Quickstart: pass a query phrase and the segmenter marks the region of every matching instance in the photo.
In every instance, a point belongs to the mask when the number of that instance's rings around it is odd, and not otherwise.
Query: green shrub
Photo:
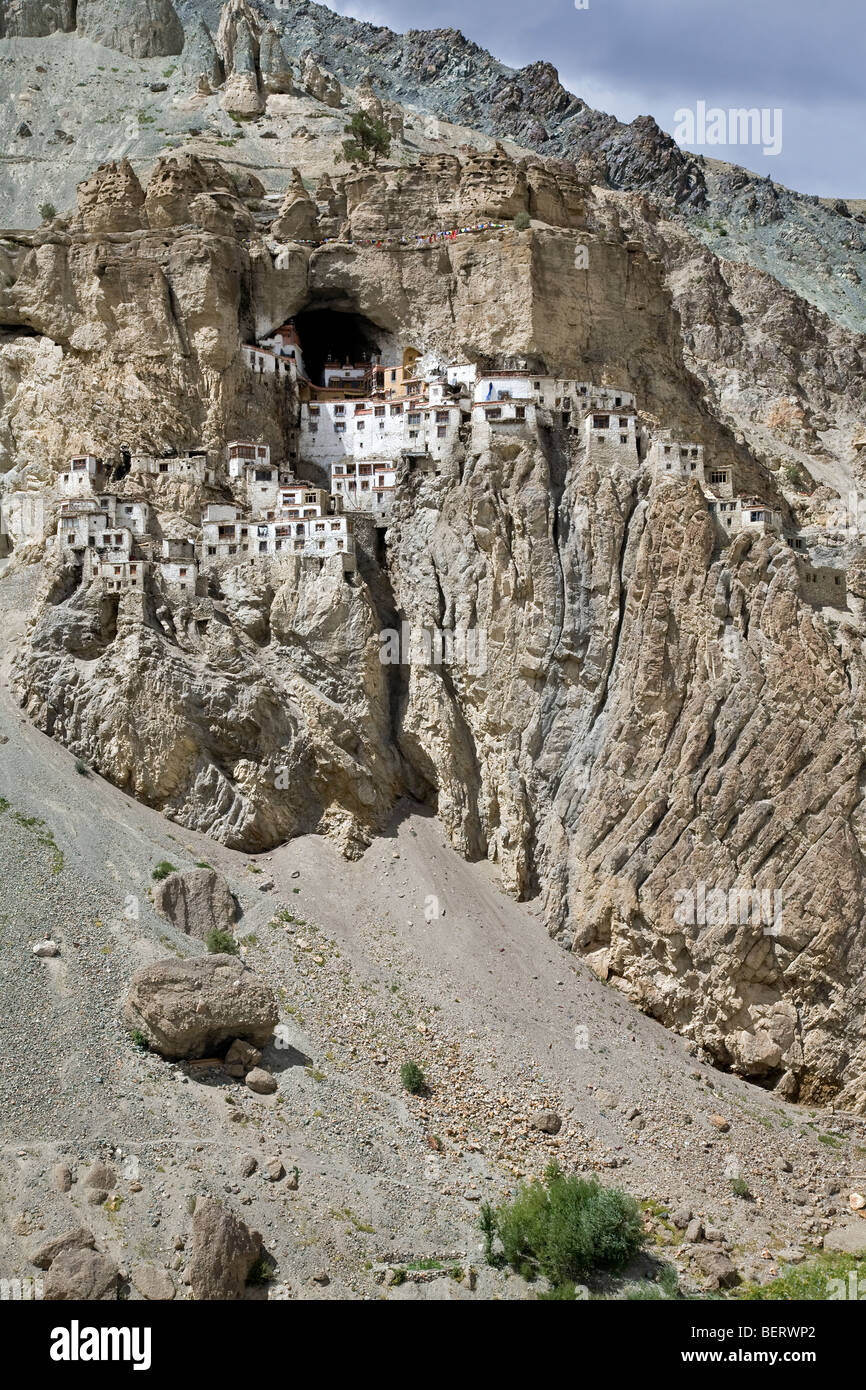
[[[507,1264],[530,1281],[540,1275],[546,1278],[554,1289],[584,1279],[596,1269],[619,1271],[642,1247],[644,1235],[640,1209],[635,1199],[618,1189],[603,1187],[597,1180],[565,1175],[555,1162],[547,1168],[543,1182],[522,1183],[514,1200],[494,1209],[487,1202],[482,1209],[480,1221],[489,1263]],[[494,1252],[494,1237],[501,1243],[501,1255]]]
[[[40,204],[38,211],[40,216],[44,222],[51,222],[57,215],[57,211],[54,205],[47,201]]]
[[[752,1194],[747,1182],[742,1177],[735,1177],[730,1179],[730,1185],[732,1193],[737,1196],[743,1198],[750,1198]]]
[[[527,230],[531,224],[531,219],[528,213],[524,212],[520,212],[513,218],[513,228],[518,231]]]
[[[149,1049],[149,1043],[147,1038],[143,1032],[139,1029],[133,1029],[130,1034],[130,1038],[134,1045],[144,1050]]]
[[[407,1061],[400,1067],[400,1078],[404,1089],[413,1094],[417,1095],[423,1092],[426,1086],[426,1078],[420,1067],[414,1061]]]
[[[387,158],[390,151],[392,139],[388,128],[382,121],[374,119],[364,112],[356,112],[352,117],[350,123],[344,126],[344,131],[350,138],[342,142],[342,157],[349,162],[363,165],[376,164],[380,157]]]
[[[206,940],[208,952],[237,955],[239,949],[238,944],[231,933],[219,928],[214,928],[208,934]]]
[[[158,881],[165,879],[170,873],[177,872],[177,868],[167,860],[164,860],[159,862],[152,872],[152,879]]]
[[[76,773],[83,776],[89,775],[89,767],[80,759],[76,759],[74,765]]]
[[[261,1286],[270,1282],[274,1279],[275,1267],[268,1259],[260,1256],[251,1267],[247,1275],[246,1281],[247,1285]]]

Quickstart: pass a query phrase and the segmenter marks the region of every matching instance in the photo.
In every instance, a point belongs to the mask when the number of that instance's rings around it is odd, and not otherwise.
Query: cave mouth
[[[297,313],[294,317],[307,377],[315,385],[322,385],[325,363],[329,361],[356,364],[389,354],[392,346],[392,337],[360,313],[323,308],[310,308]]]

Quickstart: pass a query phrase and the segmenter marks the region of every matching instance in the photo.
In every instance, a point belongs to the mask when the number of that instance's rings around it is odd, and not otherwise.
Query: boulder
[[[261,1051],[242,1039],[235,1039],[225,1056],[225,1066],[230,1075],[237,1076],[243,1076],[258,1065],[261,1060]]]
[[[237,917],[237,905],[226,880],[212,868],[195,868],[187,871],[172,873],[153,887],[153,902],[158,911],[180,930],[204,941],[214,928],[227,929]]]
[[[132,1282],[147,1301],[172,1301],[175,1296],[175,1285],[168,1271],[153,1265],[143,1263],[139,1263],[132,1269]]]
[[[699,1270],[705,1275],[709,1288],[727,1288],[735,1286],[741,1282],[740,1276],[731,1259],[723,1251],[708,1247],[701,1247],[695,1255],[695,1263]]]
[[[274,1093],[277,1089],[276,1079],[267,1070],[260,1068],[255,1068],[247,1073],[245,1080],[248,1088],[258,1094],[265,1095]]]
[[[60,1254],[52,1261],[44,1282],[43,1298],[47,1301],[106,1301],[117,1297],[118,1272],[110,1257],[88,1248],[67,1250]]]
[[[241,1296],[250,1269],[261,1254],[262,1237],[214,1199],[204,1198],[197,1204],[193,1220],[193,1233],[189,1267],[189,1277],[194,1299],[198,1301],[221,1300],[236,1300]]]
[[[232,955],[217,954],[193,960],[164,959],[142,967],[132,976],[122,1015],[130,1029],[141,1031],[152,1048],[167,1058],[194,1058],[210,1055],[232,1039],[244,1038],[261,1047],[269,1041],[278,1020],[278,1005],[272,990]]]
[[[59,1255],[74,1250],[93,1249],[95,1245],[95,1238],[89,1230],[83,1227],[78,1227],[44,1244],[36,1250],[30,1257],[31,1262],[41,1269],[48,1269],[52,1263]]]
[[[548,1109],[543,1109],[533,1113],[530,1118],[530,1122],[533,1128],[547,1134],[554,1135],[558,1133],[561,1128],[562,1122],[560,1117],[555,1111]]]
[[[90,1188],[94,1188],[109,1191],[116,1187],[117,1180],[115,1170],[109,1165],[95,1162],[90,1169],[85,1179],[85,1185]]]

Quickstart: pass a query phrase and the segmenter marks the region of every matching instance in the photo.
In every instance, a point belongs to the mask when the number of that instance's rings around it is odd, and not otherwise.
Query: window
[[[386,412],[384,406],[376,406],[374,409],[374,415],[377,417],[384,416]]]
[[[346,429],[345,422],[335,422],[334,429],[336,433],[345,433]]]
[[[600,430],[607,430],[609,423],[609,416],[605,415],[593,415],[593,428]]]
[[[447,424],[449,419],[449,413],[446,409],[442,411],[436,411],[436,424],[443,423]]]
[[[339,404],[335,406],[334,411],[335,415],[345,415],[345,405]]]
[[[356,423],[356,431],[363,431],[365,428],[365,420],[357,420]]]
[[[619,439],[620,443],[624,445],[628,443],[628,437],[624,434],[620,434]]]
[[[390,412],[391,416],[396,416],[402,414],[402,406],[392,404],[390,407]]]
[[[541,385],[540,381],[535,381],[533,384],[533,389],[537,391],[541,389]]]
[[[437,426],[437,437],[441,438],[445,438],[447,434],[447,430],[445,426]]]
[[[421,421],[421,417],[420,413],[410,412],[408,416],[408,421],[409,425],[418,425]]]
[[[710,480],[711,484],[726,484],[728,481],[728,474],[726,470],[711,470]]]
[[[525,420],[525,407],[521,406],[515,407],[515,418],[518,420]]]
[[[210,557],[216,555],[216,546],[207,546],[207,553]]]

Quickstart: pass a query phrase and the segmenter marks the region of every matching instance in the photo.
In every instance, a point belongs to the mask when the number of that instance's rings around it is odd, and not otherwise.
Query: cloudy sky
[[[512,67],[543,58],[556,64],[563,84],[593,105],[627,121],[639,114],[652,114],[664,130],[676,135],[677,110],[696,110],[698,102],[724,110],[744,107],[782,111],[780,153],[765,156],[760,145],[690,145],[711,157],[726,158],[802,191],[835,196],[866,197],[866,8],[862,0],[715,0],[588,0],[588,9],[576,9],[574,0],[356,0],[327,0],[332,9],[396,29],[456,27]]]

